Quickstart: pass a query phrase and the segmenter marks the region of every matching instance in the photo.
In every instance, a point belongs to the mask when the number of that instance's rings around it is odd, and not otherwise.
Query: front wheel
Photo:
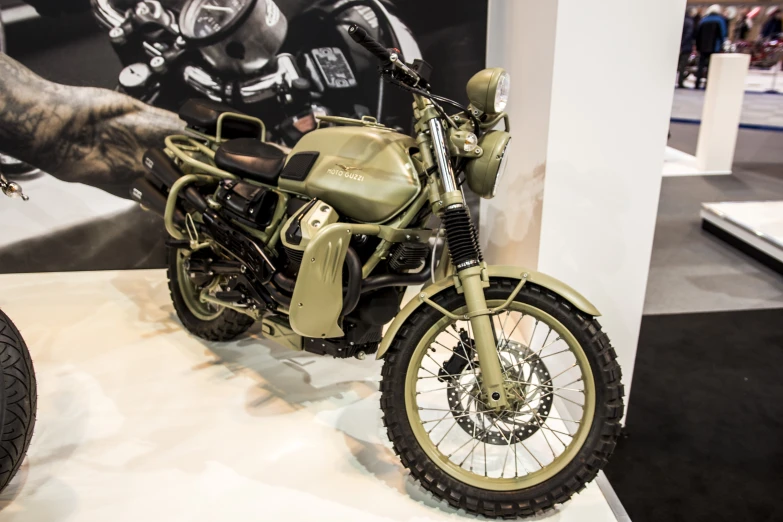
[[[537,514],[567,500],[586,485],[606,463],[616,444],[623,410],[623,390],[617,356],[598,323],[543,287],[527,283],[507,309],[492,318],[509,406],[501,410],[492,410],[483,394],[481,369],[475,350],[470,322],[450,320],[432,307],[423,304],[404,324],[386,355],[383,370],[381,406],[390,439],[402,462],[426,489],[453,506],[481,516],[510,518]],[[489,308],[503,304],[516,286],[516,281],[495,278],[485,292]],[[451,289],[433,298],[442,307],[460,316],[467,310],[463,296]]]

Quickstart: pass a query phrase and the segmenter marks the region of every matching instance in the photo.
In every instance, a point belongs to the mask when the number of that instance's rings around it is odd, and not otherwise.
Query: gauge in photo
[[[207,43],[211,40],[216,40],[221,38],[236,28],[236,27],[255,5],[258,0],[190,0],[183,8],[180,18],[180,28],[184,36],[189,40],[202,43]]]

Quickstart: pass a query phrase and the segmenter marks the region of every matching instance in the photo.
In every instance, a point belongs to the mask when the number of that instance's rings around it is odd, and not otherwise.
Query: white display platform
[[[26,462],[0,499],[0,522],[245,521],[393,521],[477,520],[438,501],[411,480],[391,449],[381,422],[378,386],[381,363],[371,360],[340,360],[284,350],[252,334],[232,343],[209,343],[188,335],[174,316],[163,270],[0,275],[0,307],[16,322],[31,349],[38,380],[38,422]],[[595,482],[566,505],[542,518],[555,521],[616,521],[612,510]]]
[[[768,69],[750,68],[745,80],[745,91],[751,93],[765,93],[769,92],[783,94],[783,77],[778,66]],[[691,75],[685,80],[684,85],[691,90],[695,87],[695,75]]]
[[[744,243],[782,263],[783,263],[783,201],[769,201],[765,202],[743,202],[703,203],[701,213],[701,218],[733,236]]]
[[[720,171],[704,171],[699,168],[697,158],[692,155],[671,147],[667,146],[664,158],[663,177],[693,176],[716,175],[728,175],[732,172]]]

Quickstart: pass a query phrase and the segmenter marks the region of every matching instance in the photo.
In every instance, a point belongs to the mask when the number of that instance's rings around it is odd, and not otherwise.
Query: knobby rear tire
[[[0,441],[0,490],[4,489],[17,472],[23,461],[31,440],[35,423],[37,403],[37,388],[33,365],[27,346],[18,330],[8,317],[0,310],[0,362],[2,366],[4,393],[0,402],[0,407],[4,412],[2,430]]]
[[[575,337],[587,356],[595,382],[596,393],[595,416],[584,445],[564,469],[550,479],[526,489],[506,491],[483,489],[466,484],[454,478],[433,462],[419,444],[412,430],[406,410],[406,376],[411,358],[421,339],[443,315],[432,307],[424,305],[412,314],[401,328],[385,356],[381,383],[383,419],[395,451],[415,479],[436,497],[446,501],[452,506],[473,514],[493,518],[516,518],[536,515],[566,501],[586,486],[606,464],[615,447],[620,431],[620,421],[623,414],[623,390],[620,367],[616,360],[616,353],[598,322],[555,294],[541,287],[527,283],[515,300],[540,308],[561,322]],[[486,293],[488,299],[506,299],[518,282],[506,279],[493,279]],[[465,305],[464,297],[452,289],[438,295],[434,301],[449,311]]]
[[[203,339],[211,341],[231,341],[248,330],[254,322],[254,318],[230,309],[225,309],[215,318],[211,320],[202,320],[193,313],[182,293],[180,277],[177,260],[177,249],[169,247],[167,251],[167,267],[168,285],[175,310],[184,327],[193,334]],[[184,284],[190,284],[186,280]]]

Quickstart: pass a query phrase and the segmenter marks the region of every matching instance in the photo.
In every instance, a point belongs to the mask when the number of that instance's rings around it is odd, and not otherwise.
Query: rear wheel
[[[505,310],[492,318],[509,406],[500,412],[492,410],[483,396],[480,365],[474,349],[469,321],[452,321],[430,306],[422,305],[404,324],[386,355],[383,371],[381,404],[389,436],[403,463],[426,489],[455,507],[484,516],[509,518],[533,515],[566,501],[585,486],[607,462],[618,436],[623,409],[621,373],[614,351],[597,322],[554,294],[528,283]],[[516,281],[496,279],[485,291],[489,307],[501,305],[514,289]],[[434,299],[442,307],[461,316],[466,310],[464,297],[451,288]]]
[[[168,275],[169,287],[174,307],[179,318],[187,330],[197,336],[210,341],[230,341],[248,330],[254,322],[253,318],[239,312],[209,303],[201,302],[200,297],[201,291],[211,285],[220,283],[214,277],[208,276],[191,277],[187,269],[189,259],[191,255],[207,256],[216,255],[209,250],[199,251],[193,254],[184,249],[168,248]]]
[[[0,439],[0,490],[6,487],[18,470],[28,449],[34,429],[37,400],[36,380],[30,355],[27,347],[17,328],[4,313],[0,310],[0,363],[2,367],[2,380],[3,388],[0,392],[0,419],[2,419],[2,435]]]

